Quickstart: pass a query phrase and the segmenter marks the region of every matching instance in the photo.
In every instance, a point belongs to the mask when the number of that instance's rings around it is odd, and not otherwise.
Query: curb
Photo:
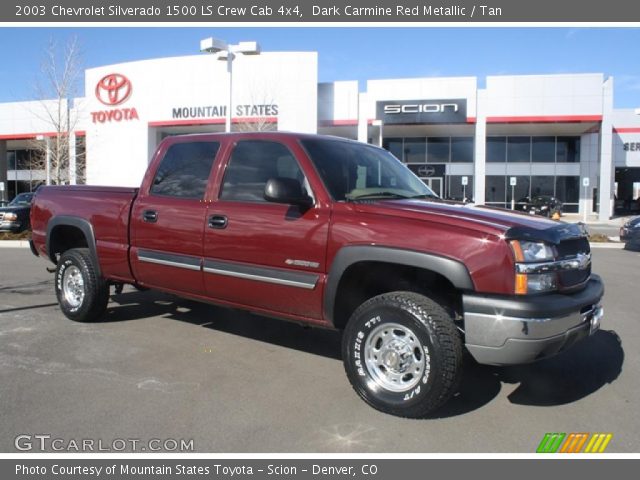
[[[620,242],[592,242],[594,243],[590,243],[590,248],[593,249],[599,249],[597,248],[606,249],[624,249],[625,244]]]
[[[27,240],[0,240],[0,248],[29,248],[29,241]]]

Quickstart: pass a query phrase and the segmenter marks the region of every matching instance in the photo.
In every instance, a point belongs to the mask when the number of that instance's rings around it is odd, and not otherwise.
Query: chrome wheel
[[[425,372],[429,367],[429,360],[424,347],[412,330],[402,325],[394,323],[385,323],[375,328],[369,335],[364,346],[365,363],[370,374],[375,383],[384,389],[395,392],[403,392],[411,389],[419,383]]]
[[[77,308],[81,306],[84,300],[85,294],[85,285],[83,277],[79,268],[74,265],[70,265],[64,272],[62,283],[62,288],[65,301],[73,308]]]

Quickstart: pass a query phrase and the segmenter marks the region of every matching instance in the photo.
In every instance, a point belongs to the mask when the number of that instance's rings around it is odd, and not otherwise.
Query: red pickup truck
[[[76,321],[99,321],[107,306],[110,285],[129,284],[161,290],[193,299],[249,310],[257,313],[343,331],[342,354],[347,375],[357,393],[373,407],[398,416],[422,417],[442,405],[454,393],[461,373],[464,347],[480,363],[499,365],[525,363],[555,354],[598,329],[602,315],[603,283],[592,271],[588,240],[580,226],[536,218],[499,209],[442,201],[402,163],[384,149],[340,138],[273,132],[192,135],[169,137],[159,145],[140,188],[77,186],[39,188],[31,212],[33,252],[52,261],[56,266],[55,291],[63,314]]]

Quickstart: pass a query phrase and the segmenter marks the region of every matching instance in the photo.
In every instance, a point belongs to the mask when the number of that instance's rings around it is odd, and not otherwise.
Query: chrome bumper
[[[522,299],[504,298],[495,298],[465,295],[463,301],[465,309],[464,318],[465,340],[466,346],[471,354],[480,364],[506,365],[527,363],[554,355],[568,348],[577,341],[592,334],[599,329],[603,314],[603,308],[600,303],[604,291],[600,278],[594,275],[584,290],[574,295],[553,295]]]

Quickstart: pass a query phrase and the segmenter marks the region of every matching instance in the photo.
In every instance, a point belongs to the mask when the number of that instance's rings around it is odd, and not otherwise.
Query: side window
[[[298,180],[305,189],[306,184],[303,172],[300,168],[297,161],[288,148],[277,142],[257,140],[239,141],[232,153],[229,163],[226,169],[221,192],[219,197],[223,200],[254,202],[267,202],[264,198],[264,191],[267,181],[272,178],[289,178]]]
[[[188,143],[177,143],[169,147],[157,170],[150,190],[150,194],[193,199],[202,199],[204,196],[212,166],[214,160],[219,148],[219,142],[190,142]]]

